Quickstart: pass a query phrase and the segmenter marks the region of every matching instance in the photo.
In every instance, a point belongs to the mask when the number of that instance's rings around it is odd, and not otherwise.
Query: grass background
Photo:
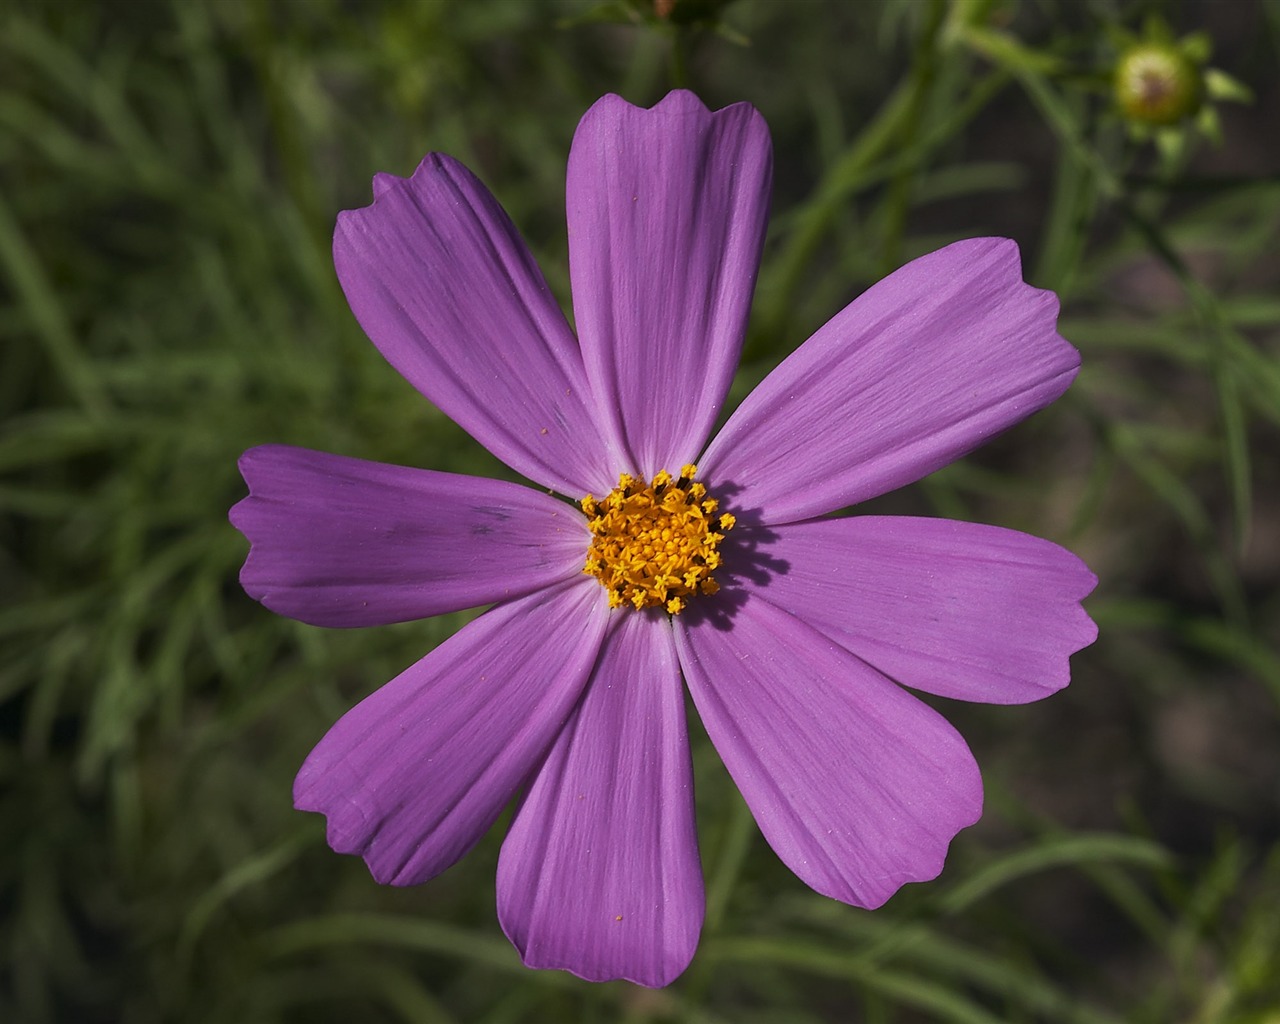
[[[1030,2],[680,0],[673,22],[706,12],[720,23],[676,27],[635,6],[552,1],[10,0],[0,13],[0,1021],[22,1022],[847,1022],[1280,1022],[1280,308],[1279,7],[1275,2]],[[1073,547],[1102,577],[1089,606],[1103,632],[1074,662],[1073,687],[1041,705],[996,708],[937,702],[972,742],[988,784],[986,817],[959,837],[940,880],[909,887],[874,914],[816,897],[776,862],[702,735],[694,743],[709,916],[698,958],[678,984],[658,992],[522,969],[494,920],[493,877],[501,827],[447,874],[414,890],[375,887],[361,863],[326,850],[321,819],[290,809],[290,781],[304,754],[345,709],[458,627],[456,617],[350,633],[282,621],[247,599],[235,581],[246,547],[224,516],[243,491],[234,460],[246,446],[275,441],[442,470],[507,474],[384,364],[346,310],[328,255],[334,213],[366,203],[373,172],[409,173],[426,150],[449,151],[478,172],[520,225],[562,301],[567,298],[563,166],[576,119],[604,91],[649,104],[680,80],[714,106],[749,99],[766,114],[777,150],[774,215],[736,399],[845,302],[902,261],[960,237],[995,232],[1020,241],[1029,280],[1063,296],[1062,332],[1084,352],[1084,372],[1066,398],[965,461],[875,505],[876,510],[956,516],[1028,530]],[[1099,82],[1116,58],[1116,25],[1136,31],[1149,13],[1213,37],[1213,61],[1253,88],[1252,103],[1222,107],[1223,144],[1186,139],[1164,152],[1129,135]]]

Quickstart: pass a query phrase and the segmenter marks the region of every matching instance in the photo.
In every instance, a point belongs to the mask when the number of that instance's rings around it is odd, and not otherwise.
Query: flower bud
[[[1114,95],[1121,109],[1128,118],[1139,123],[1156,126],[1172,125],[1196,113],[1201,104],[1203,89],[1201,71],[1184,52],[1170,43],[1145,41],[1134,44],[1119,57],[1114,74]]]

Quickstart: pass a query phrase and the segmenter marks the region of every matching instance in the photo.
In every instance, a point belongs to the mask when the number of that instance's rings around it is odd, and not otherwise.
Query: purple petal
[[[560,500],[512,483],[394,466],[273,444],[248,450],[239,463],[251,493],[231,510],[231,520],[253,545],[240,576],[246,592],[274,611],[315,625],[349,627],[406,621],[515,598],[580,574],[590,537],[581,514]]]
[[[946,697],[1003,704],[1035,701],[1062,688],[1070,681],[1068,656],[1095,641],[1098,629],[1078,603],[1095,587],[1097,579],[1076,556],[1051,542],[1011,530],[947,520],[900,517],[853,517],[773,527],[760,549],[769,560],[788,567],[759,582],[742,577],[741,584],[787,610],[900,683]]]
[[[571,276],[576,322],[590,381],[621,445],[633,459],[630,469],[646,476],[693,461],[704,443],[730,385],[742,343],[766,225],[771,181],[771,148],[767,127],[756,110],[744,102],[712,113],[691,93],[677,90],[652,109],[636,108],[615,95],[602,98],[584,115],[575,135],[567,171],[567,204]]]
[[[616,484],[617,457],[607,458],[576,341],[533,259],[508,217],[470,171],[447,156],[429,153],[409,180],[384,175],[374,180],[375,202],[366,208],[340,213],[334,238],[334,258],[338,276],[356,319],[389,362],[415,387],[500,459],[533,481],[565,494],[603,493]]]
[[[774,851],[805,883],[824,895],[865,908],[878,907],[905,882],[931,879],[940,872],[951,837],[980,817],[982,798],[980,773],[964,741],[942,717],[878,672],[770,602],[750,595],[735,609],[729,629],[711,617],[676,623],[677,648],[686,679],[709,735]]]
[[[453,864],[483,835],[562,729],[594,665],[609,612],[600,587],[586,581],[543,591],[492,609],[356,706],[335,724],[307,758],[294,782],[295,807],[326,814],[328,843],[336,852],[361,854],[378,882],[406,885],[421,883]]]
[[[909,263],[862,294],[771,373],[740,406],[698,462],[703,479],[733,486],[735,506],[760,509],[766,523],[786,523],[822,514],[906,485],[953,461],[1062,395],[1078,371],[1079,353],[1056,333],[1057,296],[1023,284],[1017,245],[1007,239],[985,238],[959,242]]]
[[[666,986],[686,968],[694,953],[703,917],[704,900],[694,821],[693,790],[680,673],[666,616],[627,612],[615,615],[591,681],[574,718],[561,734],[516,816],[501,853],[497,879],[499,915],[505,931],[530,967],[566,969],[592,982],[623,978],[648,986]]]

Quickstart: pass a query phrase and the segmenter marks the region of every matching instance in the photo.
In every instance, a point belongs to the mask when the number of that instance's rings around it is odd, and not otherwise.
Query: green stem
[[[688,53],[690,42],[688,35],[677,26],[673,31],[671,49],[670,69],[671,87],[675,89],[683,89],[688,87]]]
[[[755,829],[754,819],[744,800],[735,793],[732,807],[725,825],[723,838],[716,863],[707,888],[706,931],[713,932],[720,926],[727,906],[744,864]]]
[[[1100,196],[1113,200],[1130,226],[1144,239],[1152,253],[1174,274],[1211,343],[1207,350],[1221,418],[1226,473],[1232,496],[1234,537],[1237,551],[1242,549],[1249,534],[1251,509],[1251,470],[1247,439],[1247,425],[1239,397],[1238,381],[1230,353],[1234,345],[1241,344],[1214,296],[1196,279],[1158,225],[1137,206],[1122,182],[1080,132],[1067,104],[1056,93],[1047,78],[1059,68],[1053,59],[1024,48],[1016,39],[1003,33],[969,27],[963,33],[964,41],[1015,75],[1067,151],[1092,177]],[[1211,575],[1216,576],[1224,613],[1233,621],[1244,623],[1246,603],[1238,581],[1221,571],[1217,558],[1209,558]],[[1201,536],[1202,544],[1212,544],[1212,538]]]
[[[926,24],[917,39],[911,72],[912,83],[900,127],[904,137],[909,138],[916,136],[926,102],[937,76],[939,50],[937,40],[946,15],[946,7],[942,0],[935,0],[929,6]],[[891,180],[886,198],[885,219],[880,258],[881,275],[890,273],[903,263],[902,251],[907,219],[919,167],[919,159],[910,159],[903,162]]]
[[[976,82],[960,105],[931,132],[905,146],[898,145],[910,120],[914,94],[921,86],[919,79],[902,81],[868,125],[835,162],[815,190],[815,195],[795,216],[794,225],[776,258],[769,263],[769,279],[762,283],[761,291],[767,298],[760,320],[760,336],[775,341],[783,335],[786,322],[796,305],[798,292],[819,247],[837,223],[840,210],[854,192],[896,172],[900,167],[921,165],[931,152],[959,133],[1008,81],[1007,73],[999,69]]]

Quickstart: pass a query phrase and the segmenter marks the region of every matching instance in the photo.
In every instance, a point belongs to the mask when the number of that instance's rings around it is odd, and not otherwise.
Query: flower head
[[[1221,143],[1221,127],[1214,101],[1249,102],[1253,96],[1247,87],[1220,69],[1208,66],[1212,45],[1208,35],[1200,31],[1176,40],[1168,25],[1157,16],[1148,18],[1139,36],[1116,26],[1110,30],[1119,51],[1111,73],[1113,98],[1132,136],[1141,140],[1152,136],[1161,150],[1173,156],[1197,133]]]
[[[1199,69],[1187,55],[1170,43],[1151,42],[1137,44],[1122,53],[1116,65],[1114,86],[1117,103],[1127,116],[1137,121],[1155,125],[1173,124],[1195,113],[1201,102],[1201,85]]]
[[[576,338],[510,220],[470,172],[445,155],[429,154],[410,179],[377,176],[372,206],[340,215],[333,245],[338,275],[356,318],[393,367],[489,450],[541,488],[399,467],[280,446],[252,448],[240,462],[251,493],[231,513],[252,546],[241,577],[247,592],[277,612],[323,626],[368,626],[489,604],[493,607],[343,716],[306,759],[295,784],[295,806],[326,814],[331,847],[363,856],[378,881],[421,883],[461,858],[519,792],[523,794],[498,862],[498,916],[528,965],[659,986],[671,982],[691,960],[704,916],[683,685],[773,850],[816,891],[857,906],[877,907],[904,883],[937,876],[951,838],[981,815],[981,777],[967,745],[944,718],[906,690],[1006,704],[1039,699],[1068,683],[1068,657],[1097,634],[1079,604],[1096,580],[1076,557],[1049,542],[995,527],[933,519],[823,516],[923,477],[1056,399],[1076,375],[1079,354],[1055,332],[1056,297],[1023,284],[1016,245],[1000,238],[963,241],[909,263],[842,310],[761,383],[707,443],[738,360],[765,228],[771,177],[771,146],[760,114],[744,103],[711,113],[690,93],[677,91],[648,111],[607,95],[582,118],[568,160],[567,205]]]

